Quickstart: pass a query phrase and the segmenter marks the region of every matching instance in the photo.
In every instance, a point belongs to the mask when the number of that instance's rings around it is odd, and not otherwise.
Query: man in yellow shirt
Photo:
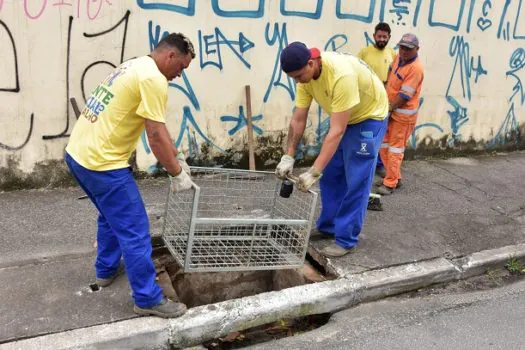
[[[165,124],[165,113],[167,101],[168,81],[180,76],[195,56],[193,45],[183,34],[173,33],[162,39],[151,54],[124,62],[94,89],[74,127],[66,149],[65,160],[74,177],[99,211],[97,236],[96,281],[99,286],[108,287],[118,275],[122,257],[133,296],[135,313],[142,315],[154,315],[162,317],[178,317],[187,310],[184,304],[165,299],[161,289],[156,282],[156,272],[151,256],[152,250],[147,213],[128,161],[138,142],[140,135],[145,129],[151,149],[158,160],[172,177],[172,191],[188,190],[192,185],[189,168],[173,145]]]
[[[387,46],[391,36],[391,28],[387,23],[381,22],[376,25],[373,37],[374,37],[375,45],[370,45],[364,48],[358,53],[358,57],[369,65],[373,71],[377,74],[385,86],[387,81],[390,68],[396,56],[395,50]],[[380,157],[378,157],[376,170],[376,174],[385,178],[386,172]]]
[[[374,35],[373,35],[375,43],[374,45],[370,45],[360,50],[358,57],[369,65],[372,70],[376,73],[386,87],[389,70],[396,56],[395,50],[387,46],[391,36],[391,27],[386,23],[382,22],[376,25]]]
[[[321,251],[324,256],[339,257],[351,252],[358,242],[358,237],[363,226],[379,148],[386,129],[386,118],[388,111],[388,100],[383,84],[365,63],[354,56],[335,52],[320,52],[317,48],[309,49],[302,42],[293,42],[281,52],[281,67],[285,73],[297,82],[296,104],[290,124],[286,151],[276,169],[276,176],[284,178],[292,172],[296,148],[304,132],[311,103],[314,99],[330,116],[330,128],[324,140],[319,154],[311,168],[299,176],[297,185],[300,190],[308,191],[315,182],[320,179],[322,210],[316,226],[320,232],[335,237],[335,242]]]

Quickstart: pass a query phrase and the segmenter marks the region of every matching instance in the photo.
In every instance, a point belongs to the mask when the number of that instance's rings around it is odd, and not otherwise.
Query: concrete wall
[[[42,176],[47,176],[49,168],[59,164],[70,132],[76,120],[68,99],[75,96],[81,108],[93,87],[115,66],[124,60],[147,53],[166,31],[182,31],[196,44],[197,56],[183,78],[172,82],[169,96],[168,127],[174,141],[196,159],[213,158],[218,162],[238,163],[245,149],[246,133],[244,85],[251,85],[255,133],[258,138],[258,165],[271,165],[279,155],[274,152],[280,146],[290,118],[295,92],[294,83],[279,71],[278,54],[289,41],[300,40],[323,49],[355,53],[370,42],[374,25],[382,19],[393,26],[392,45],[407,31],[419,35],[421,43],[420,55],[426,70],[419,122],[410,145],[420,148],[465,148],[487,149],[521,142],[519,130],[524,120],[525,92],[522,85],[525,75],[525,0],[198,0],[30,0],[0,0],[0,168],[4,177],[20,178],[40,168]],[[315,155],[328,126],[327,115],[312,107],[310,123],[307,128],[307,145],[301,148],[306,154]],[[156,162],[145,141],[138,144],[136,163],[141,170],[154,171]]]

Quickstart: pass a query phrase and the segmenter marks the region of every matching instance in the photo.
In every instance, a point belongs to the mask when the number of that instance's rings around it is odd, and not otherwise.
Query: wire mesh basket
[[[289,198],[284,198],[279,195],[281,182],[273,173],[219,168],[202,168],[192,167],[193,188],[189,190],[178,192],[168,191],[168,196],[162,237],[168,249],[185,272],[239,271],[250,270],[269,270],[301,267],[304,262],[317,200],[317,193],[311,191],[306,193],[295,189]]]

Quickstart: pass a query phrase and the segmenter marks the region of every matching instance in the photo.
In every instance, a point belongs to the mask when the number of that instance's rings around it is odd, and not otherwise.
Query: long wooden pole
[[[249,170],[255,170],[254,146],[253,133],[252,117],[251,100],[251,94],[250,85],[245,85],[246,105],[247,129],[248,137],[248,141],[249,163]]]

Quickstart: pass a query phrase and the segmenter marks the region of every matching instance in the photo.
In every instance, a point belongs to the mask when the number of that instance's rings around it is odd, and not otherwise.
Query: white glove
[[[292,173],[294,162],[294,158],[288,155],[283,155],[280,162],[277,166],[275,173],[277,177],[281,179],[285,179],[288,175]]]
[[[180,173],[176,176],[170,176],[171,185],[171,189],[173,192],[177,192],[189,189],[192,187],[193,183],[190,176],[182,169]]]
[[[297,184],[298,189],[304,192],[308,192],[309,190],[315,182],[319,180],[319,179],[322,175],[322,173],[314,167],[313,166],[306,172],[305,172],[298,177]]]
[[[190,176],[191,176],[191,172],[190,168],[185,159],[185,156],[183,152],[182,151],[178,151],[177,155],[177,159],[179,162],[179,163],[183,170],[184,171]]]

